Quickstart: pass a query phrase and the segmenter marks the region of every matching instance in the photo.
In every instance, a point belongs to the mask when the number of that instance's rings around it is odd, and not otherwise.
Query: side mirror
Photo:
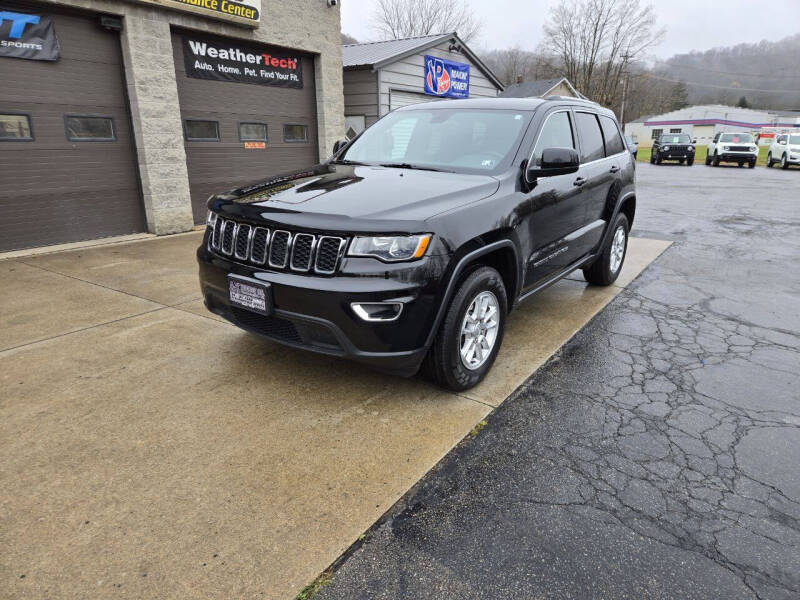
[[[346,146],[349,142],[348,140],[339,140],[334,143],[333,150],[333,155],[334,155],[338,154],[340,150]]]
[[[579,157],[577,151],[572,148],[546,148],[542,154],[541,165],[528,168],[526,175],[527,179],[531,182],[540,177],[547,177],[568,174],[576,172],[580,165]]]
[[[697,144],[697,139],[693,139],[692,142],[692,144]]]

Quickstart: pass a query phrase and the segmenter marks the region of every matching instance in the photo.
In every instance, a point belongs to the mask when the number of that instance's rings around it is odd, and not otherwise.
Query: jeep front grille
[[[335,273],[347,241],[345,237],[326,235],[317,236],[309,233],[283,230],[271,230],[215,216],[210,222],[211,232],[208,243],[209,250],[245,262],[260,266],[267,265],[272,268],[329,275]]]

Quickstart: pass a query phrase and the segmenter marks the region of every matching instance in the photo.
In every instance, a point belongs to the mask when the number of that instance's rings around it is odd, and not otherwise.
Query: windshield
[[[665,143],[670,144],[687,144],[691,142],[690,136],[687,134],[671,134],[667,135],[662,135],[659,141],[663,144]]]
[[[365,164],[491,174],[506,166],[517,149],[530,117],[530,112],[523,111],[446,108],[417,109],[392,112],[374,124],[352,143],[338,161],[351,161]]]
[[[796,134],[794,135],[790,135],[789,137],[789,141],[788,143],[792,145],[800,145],[800,135]]]
[[[753,138],[751,134],[747,133],[732,133],[730,134],[722,134],[720,138],[720,142],[735,143],[753,143]]]

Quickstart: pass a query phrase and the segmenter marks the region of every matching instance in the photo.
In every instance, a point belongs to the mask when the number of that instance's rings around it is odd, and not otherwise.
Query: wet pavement
[[[775,170],[641,165],[639,169],[639,207],[633,234],[676,241],[667,251],[486,420],[489,424],[459,445],[372,528],[335,573],[318,598],[655,598],[796,599],[800,597],[800,276],[795,265],[800,254],[800,173]]]

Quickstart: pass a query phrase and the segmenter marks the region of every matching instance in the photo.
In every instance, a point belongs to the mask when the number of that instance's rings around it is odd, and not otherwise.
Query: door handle
[[[587,180],[586,178],[582,177],[578,177],[573,183],[573,185],[579,187],[585,184]]]
[[[613,174],[618,172],[620,170],[618,166],[616,165],[614,165],[610,168],[609,172]]]

